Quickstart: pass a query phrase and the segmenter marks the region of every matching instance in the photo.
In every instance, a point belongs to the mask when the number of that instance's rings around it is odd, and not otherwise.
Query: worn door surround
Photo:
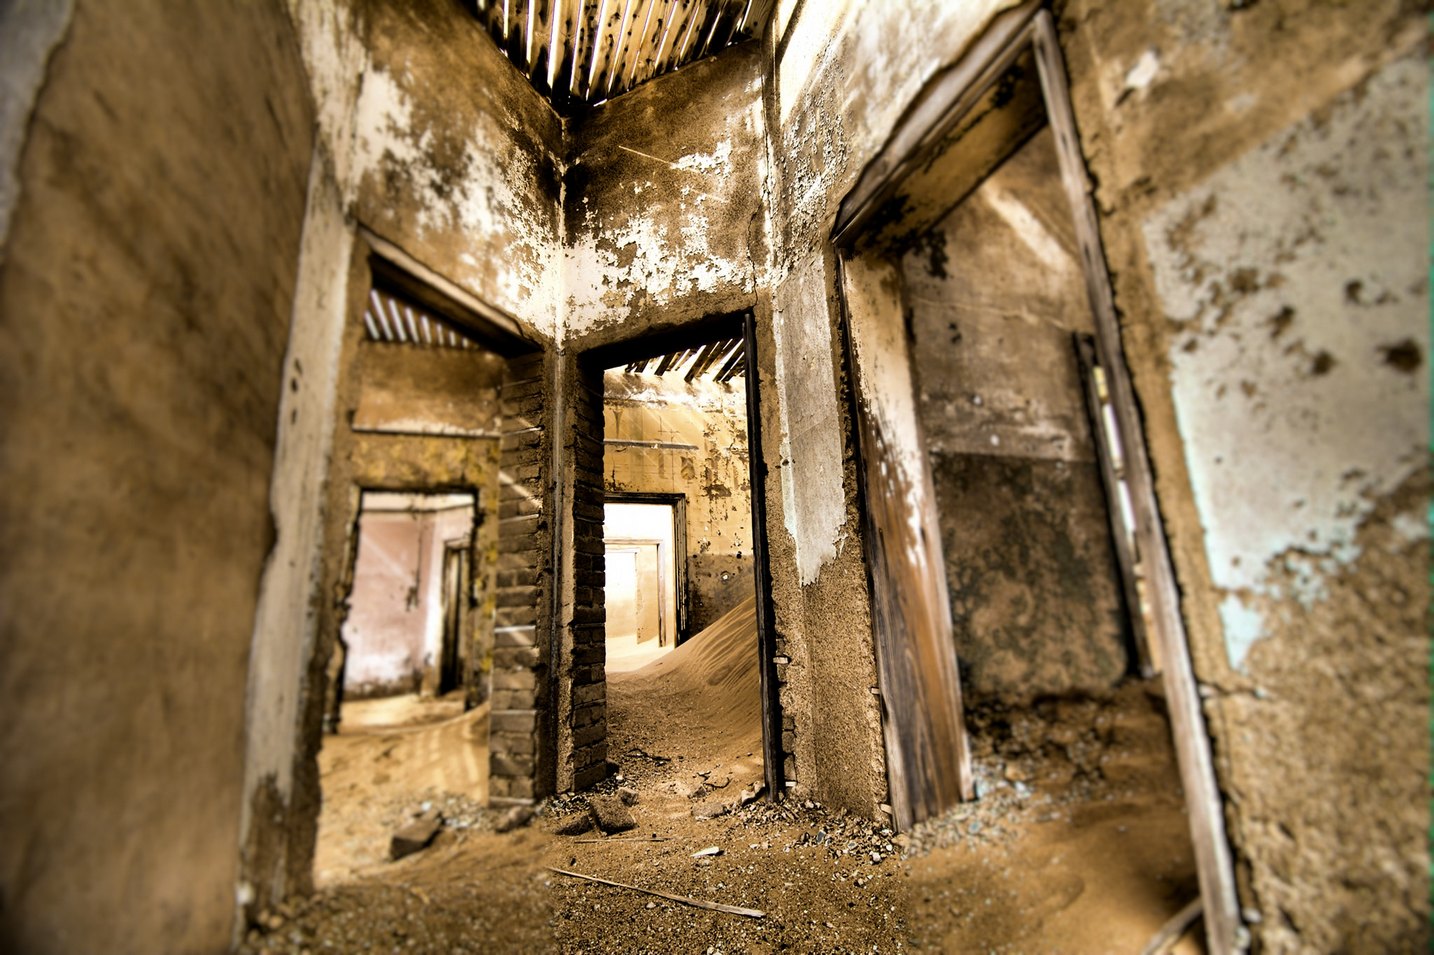
[[[1073,214],[1090,305],[1095,317],[1097,359],[1107,373],[1118,433],[1126,453],[1137,540],[1150,583],[1151,635],[1158,645],[1166,694],[1198,868],[1208,942],[1216,955],[1243,950],[1248,934],[1240,920],[1233,867],[1210,744],[1193,671],[1176,580],[1155,495],[1153,476],[1142,424],[1124,354],[1090,182],[1079,143],[1062,54],[1053,18],[1034,0],[998,15],[984,34],[919,93],[884,146],[840,205],[832,237],[840,256],[853,256],[865,233],[873,229],[897,188],[926,161],[946,133],[962,120],[1020,56],[1034,56],[1047,117],[1055,137],[1062,179]]]
[[[781,712],[778,697],[776,643],[766,542],[765,463],[762,455],[755,317],[751,312],[714,316],[680,328],[605,345],[576,357],[567,406],[585,423],[596,421],[601,445],[602,406],[601,373],[603,369],[670,352],[704,338],[743,338],[748,371],[746,377],[749,477],[752,489],[753,555],[765,780],[769,799],[784,792]],[[597,461],[595,482],[583,478],[580,458],[584,452],[576,441],[563,441],[571,458],[555,466],[555,472],[566,477],[573,490],[583,491],[581,498],[562,511],[570,527],[554,536],[571,546],[582,539],[578,506],[591,514],[592,484],[596,483],[599,510],[602,502],[601,458]],[[581,681],[584,660],[559,661],[556,692],[560,713],[573,708],[563,706],[563,699],[573,700]],[[558,589],[571,594],[594,589],[579,560],[555,561],[566,578]],[[574,727],[565,727],[560,719],[558,764],[578,766],[574,757],[588,741],[579,742]],[[581,647],[566,635],[560,645],[569,654],[581,653]]]

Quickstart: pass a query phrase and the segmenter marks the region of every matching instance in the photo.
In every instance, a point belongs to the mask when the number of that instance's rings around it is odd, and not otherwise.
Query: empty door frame
[[[839,209],[833,240],[838,249],[851,250],[879,217],[901,183],[931,157],[940,140],[962,120],[1020,56],[1034,53],[1046,114],[1055,138],[1062,180],[1071,207],[1089,301],[1095,320],[1097,358],[1105,373],[1126,465],[1138,546],[1147,581],[1152,633],[1159,646],[1166,696],[1197,862],[1210,951],[1219,955],[1240,950],[1245,932],[1240,922],[1233,867],[1210,745],[1191,663],[1177,585],[1155,495],[1153,476],[1142,424],[1125,360],[1091,186],[1079,145],[1063,59],[1054,22],[1036,0],[999,14],[982,36],[948,69],[936,77],[916,100]]]
[[[579,362],[588,369],[606,369],[691,347],[694,341],[739,337],[743,340],[748,440],[749,482],[751,489],[753,573],[756,604],[758,668],[761,700],[764,776],[769,799],[784,791],[781,711],[778,695],[774,623],[767,547],[765,485],[767,471],[762,448],[760,394],[755,318],[751,310],[739,314],[717,315],[676,329],[594,348],[580,355]],[[560,761],[567,755],[559,751]]]
[[[468,612],[472,593],[470,553],[472,549],[472,534],[469,538],[446,541],[444,547],[442,599],[443,603],[443,633],[438,664],[437,691],[439,696],[466,683],[465,676],[460,669],[468,657],[469,647],[462,646],[467,637]],[[478,513],[475,501],[475,524]]]
[[[673,509],[673,550],[674,584],[676,593],[674,637],[674,646],[679,645],[689,637],[688,606],[687,547],[687,500],[685,494],[679,493],[620,491],[605,492],[605,503],[642,503],[667,505]]]

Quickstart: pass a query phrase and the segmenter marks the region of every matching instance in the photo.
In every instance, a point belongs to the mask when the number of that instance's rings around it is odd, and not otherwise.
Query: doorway
[[[443,695],[462,686],[463,661],[466,655],[464,641],[472,591],[471,566],[470,556],[472,543],[470,536],[444,541],[442,603],[443,623],[437,693]]]
[[[605,646],[607,672],[612,673],[634,671],[672,650],[678,643],[678,605],[680,597],[676,551],[677,514],[673,504],[609,501],[604,505],[605,603],[607,612]],[[686,563],[685,548],[682,564]]]
[[[730,793],[776,792],[781,786],[781,732],[770,630],[770,593],[765,562],[764,501],[753,461],[760,461],[760,429],[753,411],[758,391],[748,371],[754,351],[753,317],[745,314],[712,321],[685,332],[613,346],[583,355],[584,394],[599,400],[591,415],[603,422],[598,474],[580,475],[578,510],[586,512],[601,493],[603,518],[604,707],[606,756],[629,779],[668,782],[692,795],[703,792],[703,773],[719,772],[742,783]]]
[[[1003,13],[972,50],[922,92],[840,208],[834,233],[844,300],[844,337],[853,374],[865,524],[875,547],[871,578],[889,772],[899,821],[904,827],[944,813],[982,789],[1028,787],[1021,764],[991,782],[980,760],[1016,754],[979,745],[973,762],[964,722],[971,717],[978,740],[1012,730],[1068,736],[1069,726],[1026,727],[1022,718],[1063,709],[1032,704],[1110,691],[1127,671],[1163,676],[1148,688],[1167,724],[1152,739],[1174,752],[1166,775],[1180,775],[1200,887],[1213,951],[1233,949],[1238,925],[1232,871],[1206,735],[1135,399],[1126,369],[1090,186],[1079,150],[1055,27],[1049,14],[1032,1]],[[1008,708],[971,708],[973,700],[1003,700]],[[912,664],[939,659],[939,669]]]

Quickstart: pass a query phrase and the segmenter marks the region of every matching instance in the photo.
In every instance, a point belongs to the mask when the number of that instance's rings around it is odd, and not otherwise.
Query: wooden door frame
[[[472,598],[472,530],[466,538],[444,540],[443,563],[443,586],[441,599],[444,616],[444,633],[441,641],[436,682],[437,694],[441,695],[454,689],[465,687],[466,681],[463,670],[465,630]],[[457,580],[451,597],[448,589],[450,560],[457,560]],[[449,633],[449,612],[454,613],[453,634]],[[478,519],[477,506],[475,501],[475,527]],[[453,606],[448,605],[451,598]]]
[[[997,16],[970,48],[928,85],[902,117],[888,141],[841,204],[831,239],[838,250],[849,249],[877,217],[902,181],[930,156],[943,135],[959,121],[1023,52],[1034,52],[1047,118],[1054,135],[1062,182],[1072,212],[1089,303],[1095,319],[1096,354],[1106,375],[1119,435],[1127,460],[1127,480],[1135,516],[1137,541],[1149,585],[1150,629],[1159,646],[1166,697],[1197,862],[1207,936],[1213,955],[1242,951],[1247,933],[1240,918],[1232,857],[1224,826],[1223,805],[1215,773],[1211,746],[1193,670],[1177,584],[1155,492],[1154,480],[1144,429],[1124,353],[1091,184],[1080,147],[1064,61],[1054,20],[1038,0],[1030,0]]]

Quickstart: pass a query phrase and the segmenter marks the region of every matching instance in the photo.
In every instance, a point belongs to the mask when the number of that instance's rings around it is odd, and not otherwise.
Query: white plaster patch
[[[369,64],[368,52],[349,18],[353,15],[346,5],[310,3],[299,0],[287,0],[290,16],[296,26],[304,62],[315,102],[317,127],[320,140],[332,155],[336,179],[344,190],[345,200],[352,200],[355,184],[351,182],[350,171],[353,154],[355,113],[360,82]]]
[[[1161,65],[1158,53],[1153,49],[1148,49],[1141,54],[1136,62],[1126,74],[1124,80],[1125,88],[1138,91],[1146,89],[1153,81],[1160,71]]]
[[[775,289],[774,326],[781,429],[783,511],[785,524],[795,543],[800,585],[816,582],[823,564],[836,557],[845,514],[839,413],[834,378],[827,274],[820,254],[806,261]]]
[[[589,230],[573,240],[563,254],[563,287],[566,304],[561,332],[568,337],[602,325],[604,321],[624,318],[632,290],[640,289],[659,306],[669,304],[689,294],[712,292],[734,286],[749,291],[755,286],[749,261],[721,257],[710,246],[708,238],[712,232],[706,215],[692,208],[680,216],[675,231],[645,214],[632,214],[619,226]],[[631,259],[626,265],[620,260],[624,257]]]
[[[244,817],[241,823],[247,838],[253,792],[268,777],[285,797],[291,790],[293,759],[299,731],[299,691],[317,639],[316,603],[310,598],[321,573],[324,486],[332,447],[342,334],[347,318],[347,288],[353,237],[344,219],[341,195],[324,168],[321,153],[314,153],[285,366],[285,378],[295,383],[282,389],[270,499],[277,537],[261,578],[253,635],[248,688]]]
[[[679,170],[706,173],[711,173],[728,170],[732,151],[732,143],[729,138],[719,143],[712,154],[694,153],[683,157],[672,164],[672,168]]]
[[[1386,348],[1411,341],[1429,361],[1426,204],[1427,69],[1412,57],[1386,68],[1359,93],[1342,96],[1326,119],[1303,121],[1222,169],[1188,194],[1159,210],[1145,223],[1144,233],[1164,312],[1181,327],[1170,348],[1174,399],[1214,583],[1227,591],[1296,599],[1308,606],[1324,597],[1323,579],[1360,555],[1355,533],[1376,502],[1427,461],[1429,390],[1427,371],[1410,374],[1389,364]],[[1243,659],[1251,638],[1249,617],[1231,613],[1225,634],[1232,662]],[[1293,593],[1282,593],[1277,578],[1291,578]]]
[[[784,39],[785,45],[777,70],[777,81],[781,124],[785,127],[796,104],[801,101],[801,97],[811,77],[824,71],[825,62],[836,48],[851,16],[860,5],[852,0],[825,0],[824,3],[808,5]]]
[[[1263,628],[1263,621],[1259,612],[1247,606],[1242,598],[1235,594],[1228,594],[1220,604],[1220,615],[1230,662],[1235,668],[1242,668],[1249,650],[1262,634]]]
[[[1425,514],[1417,512],[1404,512],[1396,516],[1391,523],[1392,529],[1407,544],[1429,539],[1431,535],[1431,518],[1434,518],[1434,514]]]

